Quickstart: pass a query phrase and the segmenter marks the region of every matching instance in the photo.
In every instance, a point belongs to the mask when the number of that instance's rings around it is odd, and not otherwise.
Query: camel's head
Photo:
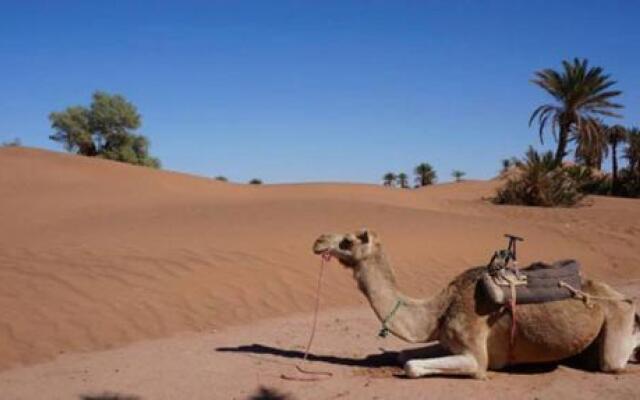
[[[346,267],[353,268],[357,266],[360,261],[370,257],[380,250],[380,244],[377,234],[367,229],[363,229],[352,233],[342,234],[325,234],[320,236],[315,242],[313,246],[313,252],[316,254],[329,254],[337,258]]]

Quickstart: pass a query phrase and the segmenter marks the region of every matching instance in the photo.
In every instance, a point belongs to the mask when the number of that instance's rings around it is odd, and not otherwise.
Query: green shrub
[[[566,166],[563,168],[576,183],[578,187],[578,190],[584,194],[593,194],[604,195],[609,194],[612,188],[612,181],[608,175],[590,167],[582,165],[573,165],[571,166]]]
[[[554,154],[550,151],[541,154],[530,148],[521,162],[516,165],[517,170],[498,191],[493,200],[496,204],[506,204],[551,207],[569,207],[577,204],[585,196],[580,190],[580,185],[566,168],[555,168]]]
[[[619,193],[618,195],[626,197],[640,198],[640,175],[633,173],[629,168],[621,169],[619,178],[620,182]]]

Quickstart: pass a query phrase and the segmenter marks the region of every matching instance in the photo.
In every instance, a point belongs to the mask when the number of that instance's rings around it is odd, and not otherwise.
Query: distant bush
[[[227,182],[228,182],[228,179],[224,176],[216,176],[214,179],[218,181]]]
[[[575,205],[585,196],[580,190],[580,185],[577,179],[573,177],[567,168],[555,167],[554,155],[551,151],[540,154],[531,147],[527,152],[523,160],[515,164],[515,173],[510,176],[502,187],[498,189],[496,196],[493,201],[498,204],[526,205],[531,206],[554,207],[560,206],[567,207]]]
[[[256,178],[249,180],[249,184],[256,185],[261,185],[263,183],[262,180]]]
[[[15,138],[15,139],[9,141],[5,141],[0,144],[0,147],[20,147],[22,144],[20,139],[19,138]]]
[[[459,170],[455,170],[453,171],[452,172],[452,177],[456,180],[454,181],[458,182],[462,181],[462,178],[467,174],[464,172]]]

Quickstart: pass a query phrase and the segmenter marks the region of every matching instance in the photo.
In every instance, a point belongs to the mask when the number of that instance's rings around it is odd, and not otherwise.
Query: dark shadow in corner
[[[102,394],[93,395],[84,394],[86,395],[80,395],[80,400],[142,400],[141,397],[134,395],[128,395],[106,392]]]
[[[291,396],[281,393],[275,389],[269,388],[264,386],[260,386],[257,393],[248,398],[248,400],[295,400]]]

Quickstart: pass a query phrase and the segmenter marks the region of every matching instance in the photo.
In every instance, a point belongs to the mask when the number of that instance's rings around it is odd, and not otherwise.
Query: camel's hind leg
[[[409,377],[414,378],[431,375],[453,375],[470,376],[477,377],[479,370],[479,365],[475,358],[469,354],[456,355],[428,359],[413,359],[406,362],[405,367],[405,372]]]
[[[634,333],[635,319],[635,308],[633,303],[626,301],[617,301],[608,303],[608,309],[601,338],[600,349],[600,367],[603,372],[617,372],[621,371],[625,368],[627,363],[633,355],[634,349],[637,347],[639,338],[637,333]]]

